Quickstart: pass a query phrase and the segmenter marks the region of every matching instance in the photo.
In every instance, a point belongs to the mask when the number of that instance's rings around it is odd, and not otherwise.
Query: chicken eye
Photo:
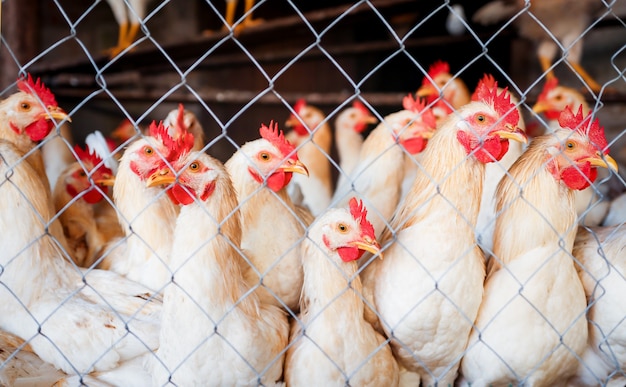
[[[79,176],[82,177],[86,177],[87,175],[85,171],[83,170],[79,172]]]
[[[200,166],[199,162],[194,162],[189,165],[189,169],[192,171],[198,171],[200,168]]]
[[[483,122],[486,120],[485,116],[481,114],[480,114],[476,116],[476,119],[477,121],[482,123]]]
[[[30,104],[26,102],[22,102],[20,105],[20,109],[24,111],[29,111],[31,109],[31,105]]]
[[[154,153],[154,152],[153,148],[148,146],[144,148],[144,152],[146,155],[150,155]]]
[[[566,144],[566,146],[568,150],[572,150],[575,149],[576,146],[574,142],[572,141],[568,141]]]
[[[344,224],[340,223],[339,225],[338,223],[337,229],[338,229],[340,233],[347,233],[348,231],[348,226]]]
[[[271,158],[270,154],[265,152],[261,152],[263,153],[260,153],[260,158],[264,161],[269,161]]]

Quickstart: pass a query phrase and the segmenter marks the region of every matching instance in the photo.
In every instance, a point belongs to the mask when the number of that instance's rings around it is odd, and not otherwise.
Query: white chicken
[[[416,166],[415,162],[409,159],[423,150],[435,130],[435,118],[431,111],[422,104],[418,103],[405,109],[386,116],[383,120],[369,135],[363,143],[357,164],[343,186],[337,187],[333,197],[334,206],[342,206],[347,204],[351,197],[356,196],[363,199],[369,210],[369,220],[373,225],[374,229],[380,233],[384,230],[401,200],[403,182],[405,178],[405,164]]]
[[[590,124],[590,116],[583,117],[580,109],[576,115],[568,108],[561,115],[559,121],[562,128],[553,134],[536,137],[522,156],[511,168],[508,175],[502,179],[497,192],[497,218],[494,239],[494,252],[485,286],[484,297],[462,363],[462,372],[466,382],[472,386],[484,386],[522,383],[539,386],[563,385],[575,373],[587,342],[586,305],[585,295],[572,258],[572,251],[577,228],[573,191],[589,186],[596,177],[596,167],[616,167],[615,161],[603,152],[607,144],[603,130],[596,122]]]
[[[589,333],[588,344],[578,368],[578,372],[575,380],[580,384],[587,386],[605,385],[610,386],[622,386],[626,384],[626,376],[623,372],[626,368],[626,306],[624,299],[626,292],[626,237],[626,227],[622,226],[584,229],[580,227],[574,244],[573,254],[578,264],[578,270],[587,298],[589,309],[587,313]]]
[[[141,23],[146,16],[148,0],[106,0],[112,11],[119,28],[118,35],[118,44],[106,51],[112,59],[123,51],[132,45],[141,26]]]
[[[358,163],[359,155],[363,142],[363,138],[362,133],[366,128],[368,124],[374,124],[378,122],[377,118],[373,116],[364,104],[356,99],[351,106],[343,110],[337,117],[335,121],[335,142],[338,154],[340,171],[336,187],[345,185],[346,180],[355,167]]]
[[[357,261],[366,250],[375,255],[380,254],[380,247],[376,241],[373,227],[366,218],[367,212],[362,203],[352,197],[348,208],[334,208],[321,215],[310,227],[307,240],[303,243],[303,267],[305,275],[302,297],[301,314],[293,321],[285,367],[285,382],[290,386],[341,386],[345,385],[364,386],[398,386],[399,373],[397,364],[386,339],[364,320],[364,306],[361,293],[361,282],[359,278]]]
[[[170,111],[163,121],[163,125],[169,129],[170,138],[171,137],[175,139],[179,136],[187,132],[192,134],[194,138],[194,142],[192,150],[197,151],[201,150],[205,144],[205,137],[204,130],[198,119],[194,113],[185,109],[183,104],[181,103],[177,109]]]
[[[178,209],[161,189],[146,187],[145,180],[163,164],[172,160],[182,153],[190,150],[194,141],[193,136],[188,133],[175,140],[169,136],[169,129],[153,122],[150,126],[150,135],[137,140],[128,147],[121,159],[113,190],[113,197],[118,210],[118,217],[125,234],[124,239],[111,241],[108,248],[103,253],[104,259],[98,267],[111,270],[143,284],[149,288],[158,291],[170,281],[171,275],[168,265]]]
[[[461,78],[450,73],[450,67],[447,62],[437,61],[430,66],[427,74],[422,81],[422,85],[417,91],[416,95],[420,98],[426,98],[428,103],[432,103],[440,97],[450,107],[456,110],[470,102],[471,95],[465,83]]]
[[[293,129],[286,134],[286,139],[297,148],[299,157],[305,165],[310,166],[309,176],[295,175],[288,189],[289,194],[295,204],[300,205],[307,209],[315,216],[320,214],[327,209],[330,204],[333,191],[333,185],[330,161],[331,157],[332,135],[331,127],[322,111],[301,99],[297,101],[293,108],[296,115],[291,114],[285,125]],[[301,202],[295,201],[300,197],[302,198]]]
[[[95,371],[106,373],[113,372],[124,363],[139,361],[157,347],[161,304],[153,299],[148,290],[113,273],[99,270],[80,271],[60,254],[58,247],[44,228],[52,215],[47,203],[46,188],[36,172],[12,144],[0,140],[0,195],[3,199],[0,204],[0,250],[4,252],[0,258],[1,271],[0,276],[0,328],[25,340],[42,360],[69,374],[85,374]],[[136,376],[139,380],[145,374]]]
[[[284,353],[288,338],[288,327],[286,315],[280,307],[261,303],[244,279],[242,269],[245,264],[239,248],[242,234],[235,191],[227,171],[219,161],[201,152],[193,152],[172,163],[176,173],[169,168],[155,172],[147,181],[148,185],[173,184],[170,197],[182,206],[176,225],[171,263],[172,282],[164,291],[163,319],[160,337],[160,346],[152,363],[153,385],[177,384],[182,386],[201,385],[219,386],[276,385],[282,378]]]
[[[299,160],[294,147],[284,138],[283,133],[278,131],[277,124],[270,123],[270,126],[262,125],[260,129],[261,138],[244,144],[225,164],[232,178],[240,206],[241,221],[243,230],[241,246],[253,267],[246,274],[249,284],[260,284],[264,302],[273,303],[297,311],[303,280],[300,245],[304,237],[307,221],[300,216],[300,211],[291,201],[286,191],[286,187],[290,182],[294,173],[308,175],[307,169]],[[268,237],[268,225],[271,225],[271,233],[272,237]]]
[[[498,94],[495,87],[484,101],[473,101],[449,116],[435,132],[423,153],[422,166],[410,191],[392,219],[391,226],[382,239],[387,248],[384,260],[371,261],[365,269],[370,274],[364,275],[364,285],[373,289],[374,301],[380,316],[380,323],[390,339],[395,356],[403,366],[419,375],[422,385],[453,385],[481,299],[485,272],[483,254],[475,243],[474,230],[478,214],[486,163],[502,158],[507,151],[509,139],[525,142],[526,136],[516,127],[519,117],[506,92]]]

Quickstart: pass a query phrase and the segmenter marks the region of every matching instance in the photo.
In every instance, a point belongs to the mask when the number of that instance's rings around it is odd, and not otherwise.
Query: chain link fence
[[[2,1],[2,139],[0,143],[0,229],[0,386],[63,385],[454,385],[625,385],[626,306],[624,302],[626,254],[626,125],[625,1],[426,1],[390,0],[349,2],[237,1]],[[556,137],[559,114],[567,104],[576,112],[582,103],[587,126],[597,117],[606,134],[607,147],[594,155],[598,176],[577,165],[573,172],[585,180],[571,196],[534,183],[549,161],[521,177],[511,165],[539,139]],[[446,144],[439,129],[467,121],[465,105],[484,74],[491,74],[500,87],[507,87],[531,146],[512,141],[498,158],[475,150],[457,156],[458,140]],[[38,138],[15,120],[33,111],[54,124],[46,138]],[[203,185],[192,177],[197,169],[213,184]],[[488,166],[467,172],[484,156]],[[481,147],[489,140],[470,130]],[[195,146],[181,131],[194,133]],[[27,82],[28,73],[45,84]]]

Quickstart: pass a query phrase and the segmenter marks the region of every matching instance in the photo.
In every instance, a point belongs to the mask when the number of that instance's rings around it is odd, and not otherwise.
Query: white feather
[[[85,142],[89,150],[89,154],[96,154],[104,161],[104,165],[110,169],[115,174],[117,173],[118,163],[114,156],[112,154],[107,143],[106,139],[100,131],[96,130],[96,131],[86,136]]]

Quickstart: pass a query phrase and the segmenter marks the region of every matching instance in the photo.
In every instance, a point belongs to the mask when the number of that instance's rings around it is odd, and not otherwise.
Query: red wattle
[[[29,137],[34,142],[40,141],[46,137],[50,132],[54,126],[53,122],[44,119],[40,119],[25,128],[25,132]]]
[[[364,251],[365,250],[361,250],[356,247],[342,247],[337,249],[337,252],[342,260],[345,262],[349,262],[352,261],[357,260],[363,255]]]
[[[415,137],[405,140],[401,141],[400,143],[410,154],[414,155],[419,153],[423,151],[427,144],[427,140],[421,137]]]
[[[590,186],[590,182],[594,182],[597,176],[597,169],[591,166],[592,165],[588,162],[574,166],[570,166],[562,170],[560,176],[563,182],[572,190],[581,190]]]

